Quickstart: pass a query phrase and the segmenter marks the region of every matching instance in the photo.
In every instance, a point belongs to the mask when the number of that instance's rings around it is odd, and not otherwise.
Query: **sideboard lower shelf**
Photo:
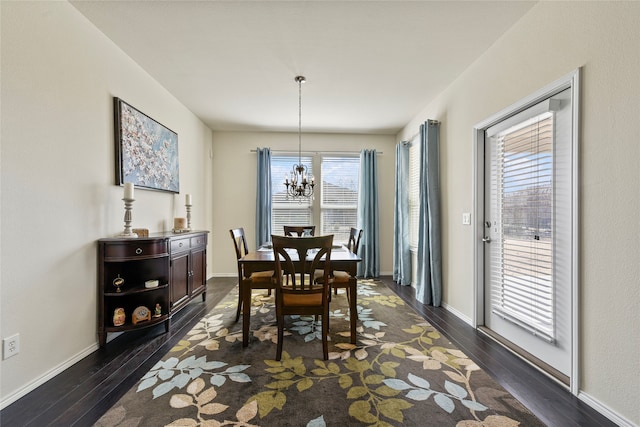
[[[125,332],[149,327],[164,323],[166,333],[170,330],[171,317],[197,295],[202,295],[202,301],[206,299],[206,259],[207,231],[194,231],[180,234],[168,233],[157,233],[144,238],[106,238],[98,240],[98,339],[100,347],[106,345],[107,333]],[[132,316],[137,309],[150,314],[134,323]],[[145,282],[156,279],[159,285],[152,287],[146,287]],[[124,311],[124,324],[120,319],[116,319],[116,312]],[[122,279],[123,283],[119,286],[115,285],[116,279]]]
[[[166,333],[169,329],[169,324],[170,316],[167,314],[156,318],[152,317],[151,320],[145,321],[137,324],[127,323],[123,325],[119,326],[111,326],[105,327],[105,332],[122,332],[137,329],[153,326],[164,322],[166,327]]]

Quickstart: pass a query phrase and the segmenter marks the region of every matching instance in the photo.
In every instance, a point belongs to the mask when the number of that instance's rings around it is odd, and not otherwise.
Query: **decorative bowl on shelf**
[[[158,286],[159,282],[158,280],[148,280],[146,281],[145,282],[145,288],[153,288]]]

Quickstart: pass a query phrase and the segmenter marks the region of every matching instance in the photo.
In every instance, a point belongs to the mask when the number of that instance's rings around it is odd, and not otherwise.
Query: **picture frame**
[[[135,187],[174,193],[179,193],[179,177],[178,134],[135,108],[118,97],[114,97],[116,169],[115,173],[117,185],[122,185],[126,182],[132,182]]]

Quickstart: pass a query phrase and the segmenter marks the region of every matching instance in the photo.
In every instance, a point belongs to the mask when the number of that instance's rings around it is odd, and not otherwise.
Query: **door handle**
[[[488,236],[486,236],[482,238],[482,241],[486,243],[490,243],[491,242],[491,238]]]

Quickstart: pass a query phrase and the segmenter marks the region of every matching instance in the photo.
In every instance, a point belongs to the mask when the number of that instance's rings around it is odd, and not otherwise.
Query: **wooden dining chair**
[[[345,288],[347,295],[347,299],[349,299],[349,282],[352,278],[351,273],[344,271],[335,271],[332,273],[333,279],[332,283],[332,287],[334,290],[334,294],[337,294],[337,288]],[[346,246],[348,250],[357,255],[363,231],[364,230],[351,227],[350,234],[348,242]]]
[[[302,239],[296,237],[272,235],[272,240],[275,264],[276,300],[276,311],[278,334],[276,360],[281,360],[284,335],[284,316],[293,314],[322,316],[322,335],[323,355],[324,359],[328,360],[329,298],[330,274],[330,259],[333,240],[333,235],[306,238]],[[317,280],[314,272],[322,270],[322,280]],[[284,276],[289,276],[289,280],[285,284]]]
[[[305,236],[315,236],[315,225],[299,226],[287,226],[283,226],[284,230],[284,236],[296,236],[300,237]]]
[[[250,307],[243,307],[243,292],[250,292],[254,289],[267,289],[270,296],[272,289],[275,289],[274,272],[273,270],[254,272],[246,278],[244,272],[242,265],[238,260],[248,253],[248,247],[245,234],[243,228],[230,229],[230,234],[233,241],[238,263],[237,263],[239,287],[239,293],[237,310],[235,322],[238,321],[242,310],[250,310]]]
[[[357,279],[350,272],[338,270],[334,270],[331,274],[330,286],[333,290],[336,296],[339,288],[345,289],[347,301],[350,301],[351,296],[350,291],[352,285]],[[364,230],[351,227],[350,234],[348,242],[346,246],[350,251],[357,255],[363,231]],[[316,273],[316,280],[320,281],[324,280],[320,276],[318,271]],[[350,316],[357,318],[357,313],[350,313]],[[331,292],[329,295],[329,301],[331,301]]]

